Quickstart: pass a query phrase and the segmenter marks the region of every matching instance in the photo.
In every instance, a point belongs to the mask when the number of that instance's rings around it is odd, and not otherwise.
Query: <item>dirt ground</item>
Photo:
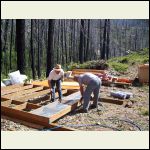
[[[127,88],[117,87],[102,86],[100,92],[100,96],[103,97],[110,97],[110,91],[114,90],[117,91],[117,90],[127,92],[133,93],[133,98],[129,98],[129,102],[134,102],[132,106],[128,107],[124,105],[120,105],[108,103],[100,102],[99,100],[99,106],[100,110],[94,109],[89,109],[89,113],[79,113],[80,108],[73,111],[56,121],[57,124],[64,126],[73,128],[78,130],[91,131],[111,131],[109,130],[116,131],[136,131],[140,130],[145,131],[149,131],[149,85],[145,85],[140,87],[135,87],[131,86]],[[3,117],[1,117],[1,131],[25,131],[38,130],[36,129],[30,128],[15,122],[9,120]],[[125,77],[129,77],[131,78],[135,77],[136,69],[137,68],[132,68],[131,70],[130,68],[128,73],[121,76]],[[116,72],[110,72],[116,76]],[[50,130],[48,129],[44,129],[44,131]],[[117,73],[117,75],[121,75],[120,74]],[[122,101],[127,101],[126,99]]]
[[[102,98],[106,94],[109,98],[109,93],[112,89],[115,90],[119,90],[128,92],[132,92],[134,94],[132,98],[130,100],[134,101],[134,102],[131,108],[124,105],[120,105],[101,102],[99,102],[100,105],[100,103],[104,106],[98,106],[102,109],[101,110],[93,109],[89,109],[89,113],[78,113],[78,110],[74,110],[76,111],[70,113],[57,121],[56,123],[60,124],[58,125],[63,125],[75,128],[75,129],[84,130],[93,130],[91,131],[100,130],[110,130],[127,131],[131,130],[134,131],[138,130],[147,131],[149,130],[149,88],[150,87],[146,86],[142,88],[136,87],[130,87],[129,89],[125,89],[114,87],[108,87],[102,86],[100,94]]]

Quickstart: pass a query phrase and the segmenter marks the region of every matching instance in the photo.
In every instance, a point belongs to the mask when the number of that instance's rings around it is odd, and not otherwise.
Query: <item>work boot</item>
[[[62,99],[57,100],[59,101],[60,104],[62,101]]]
[[[54,99],[51,99],[51,102],[54,102]]]
[[[82,113],[88,113],[88,110],[86,109],[81,109],[77,112]]]
[[[98,108],[97,107],[97,106],[93,104],[89,107],[92,109]]]

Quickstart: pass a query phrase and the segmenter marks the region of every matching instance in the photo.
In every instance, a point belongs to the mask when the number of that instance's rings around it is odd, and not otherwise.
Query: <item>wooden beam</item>
[[[1,92],[1,96],[11,93],[18,92],[23,90],[32,88],[33,86],[31,83],[30,85],[26,85],[22,87],[21,85],[21,87],[17,87],[12,89],[2,90]]]
[[[48,117],[38,116],[34,114],[33,114],[23,111],[11,108],[5,107],[6,106],[1,106],[1,114],[14,118],[15,118],[29,122],[42,125],[45,126],[49,124],[49,119]]]
[[[8,90],[20,87],[24,86],[24,84],[14,84],[16,85],[11,85],[3,87],[1,87],[1,91]]]
[[[22,124],[28,127],[41,130],[42,128],[43,130],[44,126],[38,124],[32,123],[25,121],[14,118],[2,115],[1,117],[4,119],[6,119],[12,121],[16,123]]]
[[[102,102],[111,103],[121,105],[123,104],[125,100],[121,100],[109,98],[100,98],[100,100],[98,101]]]
[[[9,94],[2,96],[5,98],[11,99],[15,99],[21,97],[22,97],[26,94],[30,94],[35,92],[38,91],[42,90],[43,88],[43,86],[41,86],[34,88],[30,89],[26,89],[21,91],[17,91],[17,92]]]
[[[40,96],[47,95],[45,94],[50,94],[50,90],[48,89],[49,90],[44,90],[39,92],[35,92],[30,94],[26,96],[24,96],[20,98],[13,98],[13,100],[15,100],[24,102],[29,100],[30,99],[36,98]]]
[[[49,117],[50,121],[50,123],[58,119],[71,111],[75,109],[79,106],[80,106],[81,102],[80,104],[80,99],[81,97],[80,92],[75,92],[77,93],[74,93],[66,97],[62,100],[62,103],[60,103],[57,101],[41,107],[37,109],[30,112],[30,113],[35,114],[40,116]]]
[[[87,72],[100,73],[105,73],[106,71],[105,70],[101,70],[91,69],[74,69],[71,71],[76,72],[85,72],[83,73]]]
[[[22,102],[21,102],[13,100],[9,100],[1,102],[2,107],[3,106],[10,107],[9,105],[14,104],[15,105],[19,105],[24,103]]]

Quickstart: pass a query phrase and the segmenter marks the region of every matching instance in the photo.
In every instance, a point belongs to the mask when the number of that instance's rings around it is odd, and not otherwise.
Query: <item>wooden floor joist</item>
[[[98,73],[105,73],[106,71],[105,70],[101,70],[91,69],[74,69],[73,68],[72,73],[77,72],[85,73],[85,72]]]
[[[1,96],[11,93],[18,92],[23,90],[32,88],[34,86],[31,84],[23,86],[13,88],[11,89],[7,89],[3,88],[1,91]]]
[[[77,82],[73,81],[71,82],[66,81],[62,82],[62,89],[79,89],[79,84]],[[49,87],[48,85],[48,81],[46,80],[42,81],[35,81],[31,83],[34,85],[40,85],[44,86]]]
[[[32,89],[27,89],[20,91],[18,91],[14,93],[9,94],[2,96],[5,98],[11,99],[15,99],[21,97],[25,96],[24,95],[33,93],[39,91],[43,89],[43,86],[38,86],[40,87],[30,88]]]
[[[4,115],[21,120],[42,126],[50,128],[56,127],[56,130],[72,131],[74,130],[70,128],[60,127],[57,128],[58,125],[52,123],[55,121],[75,109],[81,105],[81,100],[80,102],[81,95],[79,91],[73,88],[75,91],[71,95],[68,91],[69,95],[68,96],[64,96],[62,101],[60,104],[58,101],[52,102],[54,103],[49,103],[45,105],[41,105],[37,103],[35,105],[34,100],[36,98],[40,98],[38,97],[43,96],[41,101],[46,101],[48,100],[48,96],[50,96],[50,91],[48,86],[43,85],[48,84],[46,80],[33,85],[25,85],[28,86],[33,86],[26,89],[20,90],[20,95],[18,92],[18,97],[16,96],[15,98],[15,91],[10,94],[9,93],[1,97],[1,113]],[[110,103],[122,105],[124,101],[125,100],[118,100],[110,98],[101,98],[100,101]],[[78,83],[76,82],[72,83],[74,82],[68,83],[66,81],[66,86],[70,87],[75,86],[75,87],[79,87]],[[25,87],[24,85],[19,87],[19,89],[21,89]],[[67,90],[63,90],[64,93],[67,93]],[[33,100],[33,101],[28,102],[28,100]],[[8,90],[3,90],[3,92],[9,90],[7,89]],[[17,92],[17,88],[15,88],[16,90],[16,94]],[[56,95],[58,96],[58,92]],[[11,87],[10,90],[12,90]],[[38,89],[39,91],[36,90]]]
[[[47,90],[43,90],[39,92],[35,92],[30,94],[26,96],[24,96],[20,98],[15,98],[11,99],[14,100],[25,102],[29,100],[30,99],[36,98],[40,96],[47,95],[45,94],[50,94],[50,90],[48,88]]]
[[[114,104],[123,105],[125,100],[121,100],[112,98],[100,98],[99,102],[100,101],[101,102],[110,103]]]

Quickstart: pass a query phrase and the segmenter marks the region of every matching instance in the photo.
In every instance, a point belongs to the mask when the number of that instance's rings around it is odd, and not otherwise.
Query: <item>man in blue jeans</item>
[[[57,64],[50,73],[48,79],[48,83],[50,88],[51,96],[51,102],[54,102],[55,100],[55,86],[56,84],[56,88],[58,92],[59,96],[59,101],[60,103],[62,99],[62,95],[61,82],[62,81],[64,80],[64,72],[62,68],[61,70],[61,65]]]
[[[74,80],[78,82],[80,87],[80,92],[83,99],[83,110],[82,108],[81,112],[87,113],[89,108],[91,96],[91,95],[93,91],[94,96],[93,101],[94,99],[93,104],[92,106],[91,104],[91,108],[98,108],[98,103],[99,93],[101,85],[101,79],[95,75],[91,73],[85,73],[83,74],[74,76]],[[84,92],[84,89],[84,85],[86,85],[86,88]]]

